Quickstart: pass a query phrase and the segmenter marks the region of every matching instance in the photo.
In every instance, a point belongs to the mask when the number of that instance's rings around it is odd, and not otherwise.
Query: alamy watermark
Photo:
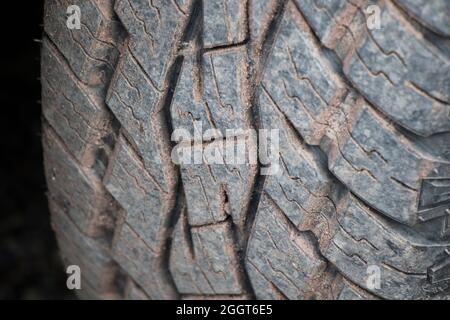
[[[243,164],[255,165],[259,162],[262,165],[261,170],[261,175],[276,175],[279,171],[279,129],[226,129],[225,133],[217,129],[208,129],[203,132],[202,121],[194,121],[194,134],[184,128],[177,128],[172,134],[171,139],[178,144],[173,148],[171,156],[173,162],[178,165],[194,165],[198,164],[217,165],[245,165]]]
[[[370,5],[365,9],[366,19],[366,24],[368,29],[371,30],[377,30],[381,29],[381,10],[379,6],[375,5]]]
[[[80,30],[81,28],[81,10],[79,6],[75,5],[70,5],[67,9],[66,11],[67,15],[66,25],[68,29],[72,30],[77,29],[75,30]]]
[[[68,276],[67,278],[66,285],[69,290],[81,290],[81,270],[79,266],[75,265],[71,265],[67,267],[66,272]]]
[[[369,265],[367,268],[366,272],[367,276],[366,281],[366,285],[369,290],[373,290],[380,289],[381,287],[381,270],[379,266],[375,265]]]

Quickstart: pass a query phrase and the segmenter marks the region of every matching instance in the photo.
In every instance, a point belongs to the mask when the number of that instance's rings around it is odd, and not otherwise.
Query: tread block
[[[277,5],[276,0],[249,0],[249,17],[250,35],[252,41],[258,41],[267,27],[269,23],[274,10],[276,5]]]
[[[358,0],[354,1],[340,0],[331,0],[327,1],[319,0],[295,0],[295,3],[321,43],[327,48],[332,49],[341,60],[345,60],[351,49],[355,47],[355,41],[361,38],[366,29],[364,25],[366,23],[365,12],[370,5],[380,6],[381,2],[377,0]]]
[[[205,294],[213,294],[214,290],[207,277],[203,272],[202,268],[197,263],[193,254],[192,242],[190,226],[188,224],[186,213],[183,213],[177,224],[173,234],[173,243],[170,255],[170,260],[169,264],[171,273],[173,277],[178,291],[182,294],[192,294],[196,295]]]
[[[139,235],[126,223],[122,223],[117,229],[113,243],[112,252],[113,257],[119,264],[136,282],[140,284],[145,293],[153,300],[173,299],[177,299],[177,293],[168,280],[167,270],[162,265],[162,257],[160,253],[153,251]]]
[[[325,257],[339,269],[345,277],[378,296],[389,299],[401,299],[401,297],[409,297],[413,299],[436,298],[446,298],[450,289],[450,282],[445,281],[435,285],[428,281],[428,270],[433,262],[441,259],[446,255],[445,250],[449,248],[449,244],[444,242],[438,243],[427,240],[405,227],[380,217],[361,204],[353,196],[345,196],[339,204],[336,218],[338,228],[326,247],[322,246],[321,250]],[[368,266],[377,266],[380,271],[380,287],[368,287]]]
[[[223,294],[238,295],[244,293],[241,271],[238,264],[238,258],[236,254],[229,222],[224,222],[212,225],[192,228],[188,225],[186,214],[183,214],[177,224],[174,234],[174,239],[169,264],[171,273],[178,289],[181,294],[194,295],[202,295]]]
[[[399,287],[404,279],[411,288],[399,290],[399,296],[407,296],[414,293],[419,299],[428,296],[423,292],[437,292],[436,296],[442,297],[446,291],[445,283],[433,286],[427,280],[427,271],[432,261],[439,260],[447,246],[445,242],[431,241],[407,227],[384,219],[373,213],[352,196],[352,206],[347,204],[338,184],[326,172],[326,160],[314,146],[305,146],[301,138],[296,136],[294,127],[289,125],[289,121],[263,90],[259,101],[263,126],[269,125],[281,128],[280,159],[283,169],[279,175],[268,177],[265,184],[264,191],[299,231],[312,231],[317,238],[322,253],[348,278],[364,288],[367,277],[367,264],[361,264],[360,258],[379,264],[383,274],[386,267],[389,276],[383,286],[387,287],[391,282]],[[343,153],[324,148],[329,153],[332,164],[339,158],[351,159],[361,153],[368,163],[382,164],[375,174],[389,174],[407,179],[411,173],[422,169],[422,155],[405,139],[400,140],[391,127],[382,124],[379,117],[366,106],[355,104],[354,95],[350,95],[342,107],[344,116],[348,111],[352,116],[354,123],[346,123],[345,119],[337,122],[348,126],[352,132],[339,135],[340,141],[334,141],[336,147],[341,146]],[[248,264],[250,278],[261,286],[254,285],[257,292],[264,291],[264,298],[283,298],[279,291],[279,286],[274,287],[258,270],[259,268]],[[353,258],[341,262],[332,255],[339,253],[340,246],[329,256],[335,240],[338,244],[350,242],[350,246],[355,253]],[[445,185],[442,181],[427,200],[433,203],[445,200]],[[364,298],[375,298],[369,294],[349,292],[344,286],[341,297]],[[355,147],[345,151],[345,144],[341,141],[347,139]],[[351,276],[355,270],[350,268],[359,268],[362,279]],[[359,190],[363,187],[355,188],[356,192],[369,192],[375,187],[373,182],[368,191]],[[393,294],[394,290],[387,292],[373,292],[380,296]],[[364,208],[364,214],[355,215],[355,208]],[[420,177],[416,177],[415,183],[420,186]],[[402,164],[396,164],[395,159],[402,159]],[[339,213],[336,221],[336,205]],[[343,176],[354,177],[357,173]],[[422,282],[415,280],[417,274]],[[337,173],[341,172],[335,168],[330,166]],[[380,193],[384,198],[389,195]],[[348,108],[355,108],[350,113]],[[263,256],[274,256],[270,253]],[[269,226],[270,231],[276,229]],[[434,232],[430,228],[429,235]],[[264,219],[265,225],[269,219]],[[345,270],[346,266],[352,270]],[[351,180],[346,182],[351,185]],[[361,161],[353,163],[365,163]]]
[[[309,147],[305,145],[293,127],[288,124],[288,120],[274,104],[264,89],[259,99],[262,126],[266,129],[279,128],[279,174],[267,177],[264,190],[283,211],[293,224],[301,230],[310,228],[312,223],[317,222],[318,217],[328,211],[332,210],[331,200],[327,198],[333,186],[332,178],[326,169],[326,159],[317,147]]]
[[[339,21],[350,14],[355,12],[355,6],[353,6],[351,2],[344,0],[295,0],[295,3],[301,11],[307,21],[318,37],[325,45],[329,45],[328,42],[338,34],[344,32],[343,27],[335,24]]]
[[[87,294],[91,291],[91,296],[111,299],[119,297],[119,294],[115,288],[114,283],[118,270],[117,266],[110,256],[108,249],[108,244],[102,239],[95,239],[88,237],[82,233],[66,214],[64,209],[53,203],[51,204],[52,220],[51,218],[52,226],[57,236],[58,243],[65,266],[74,265],[79,266],[81,271],[81,287]]]
[[[298,6],[324,45],[334,50],[343,61],[345,75],[362,94],[380,110],[402,126],[419,135],[428,136],[441,132],[448,132],[450,128],[449,88],[450,84],[449,71],[450,66],[448,58],[424,39],[423,35],[412,26],[394,6],[387,1],[359,1],[355,3],[339,0],[318,4],[312,0],[296,1]],[[364,10],[373,3],[381,7],[381,29],[368,30]]]
[[[191,163],[182,162],[180,166],[184,186],[189,186],[186,190],[187,203],[190,224],[195,226],[213,223],[225,220],[229,214],[240,229],[243,225],[244,215],[250,198],[251,188],[256,171],[256,163],[250,163],[250,154],[256,153],[256,141],[247,130],[251,129],[250,122],[250,112],[244,92],[246,84],[245,53],[242,47],[230,50],[206,53],[202,58],[202,67],[198,66],[196,59],[192,56],[185,57],[180,76],[171,106],[172,125],[175,131],[183,130],[190,135],[182,138],[177,147],[190,152]],[[240,140],[245,144],[245,156],[243,162],[239,162],[237,158],[231,159],[228,154],[241,155],[237,148],[241,145]],[[205,136],[211,130],[219,131],[220,136],[215,135],[213,140]],[[198,77],[202,77],[200,89],[196,84]],[[233,144],[233,136],[239,136]],[[196,142],[203,142],[203,146],[198,146]],[[208,161],[206,154],[212,155]],[[194,74],[201,71],[202,75]],[[194,146],[189,145],[195,140]],[[200,163],[195,160],[200,158]],[[214,158],[220,163],[214,162]]]
[[[428,269],[428,271],[429,281],[433,284],[439,283],[442,282],[450,281],[450,249],[448,249],[447,248],[445,257],[440,260],[435,264]]]
[[[444,213],[433,215],[425,219],[424,205],[418,202],[422,196],[423,181],[430,181],[432,176],[439,175],[439,171],[444,172],[448,165],[432,157],[418,143],[403,136],[391,125],[387,125],[367,104],[358,102],[352,107],[348,100],[341,106],[346,119],[349,119],[348,114],[353,116],[346,123],[348,134],[340,135],[334,145],[335,151],[328,151],[329,159],[329,167],[336,177],[366,202],[386,215],[400,222],[412,226],[417,230],[422,230],[424,235],[432,239],[439,239],[444,236],[433,224],[441,224],[436,221],[430,221],[429,226],[427,221],[442,217]],[[440,201],[436,200],[434,204],[430,203],[427,208],[438,206]],[[425,176],[430,179],[423,180]]]
[[[154,178],[148,174],[141,163],[123,137],[118,140],[116,145],[115,158],[109,169],[105,181],[106,188],[126,212],[125,220],[148,246],[154,251],[158,253],[161,248],[163,237],[169,218],[170,204],[167,198],[168,195],[160,188]]]
[[[189,131],[192,136],[197,132],[193,121],[200,121],[203,130],[214,129],[220,130],[221,134],[225,135],[227,129],[250,129],[250,109],[245,97],[246,83],[245,50],[242,48],[233,50],[205,53],[201,59],[201,67],[196,61],[196,57],[192,56],[185,57],[171,107],[171,114],[174,129],[184,129]],[[198,84],[199,80],[202,84]]]
[[[321,51],[307,25],[294,5],[289,1],[283,17],[279,31],[266,67],[262,85],[275,104],[277,104],[306,141],[310,144],[317,144],[320,140],[327,124],[323,119],[326,119],[333,110],[332,106],[337,105],[344,95],[346,91],[344,84],[333,72],[333,68],[326,60],[321,58]]]
[[[163,125],[164,121],[161,110],[157,109],[158,104],[161,94],[152,84],[131,54],[129,50],[126,50],[118,66],[113,83],[108,94],[107,103],[109,107],[121,124],[125,133],[130,139],[144,161],[147,170],[157,182],[161,188],[167,192],[171,187],[173,172],[172,162],[169,157],[168,142],[165,134]]]
[[[203,2],[203,43],[206,48],[211,47],[227,45],[239,43],[244,41],[246,36],[246,5],[247,1],[237,0],[209,0]]]
[[[119,54],[115,44],[122,35],[121,26],[115,19],[113,11],[113,1],[74,0],[74,1],[59,0],[57,1],[46,1],[44,14],[45,18],[44,30],[62,53],[79,79],[88,84],[93,85],[98,85],[106,83],[111,76],[114,69],[113,65]],[[67,8],[71,5],[76,5],[80,7],[81,15],[81,30],[71,30],[66,26],[67,16]]]
[[[95,157],[90,156],[99,152],[109,153],[109,149],[108,140],[114,140],[111,125],[111,119],[105,107],[103,108],[93,100],[92,91],[74,77],[60,55],[49,41],[44,38],[42,53],[42,96],[43,112],[44,116],[50,124],[64,141],[74,156],[87,167],[91,167],[97,164]],[[102,172],[106,164],[102,163]]]
[[[397,3],[406,10],[421,23],[435,32],[446,37],[450,37],[450,22],[448,18],[450,15],[450,3],[445,0],[439,0],[431,2],[424,0],[396,0],[395,2]]]
[[[359,113],[355,116],[356,120],[351,126],[350,133],[344,141],[336,142],[338,150],[330,159],[330,170],[354,192],[375,208],[398,221],[412,225],[417,222],[417,208],[418,190],[420,186],[421,176],[425,170],[425,165],[422,157],[413,146],[407,144],[405,139],[395,134],[393,130],[383,125],[379,118],[373,113],[367,105],[363,104]]]
[[[187,19],[184,12],[188,12],[191,5],[191,1],[179,1],[155,0],[151,1],[143,0],[117,0],[115,4],[115,10],[131,37],[130,42],[128,46],[132,54],[157,88],[163,90],[166,74],[170,65],[170,60],[177,49],[182,36],[182,30]]]
[[[266,299],[276,298],[275,291],[290,299],[309,299],[313,298],[324,299],[332,296],[330,283],[333,276],[327,269],[327,263],[321,256],[311,234],[307,232],[300,232],[293,227],[269,198],[263,195],[257,214],[247,250],[246,263],[250,279],[256,294],[257,298]],[[275,289],[270,290],[272,285]]]
[[[443,165],[418,143],[408,138],[374,111],[360,96],[345,85],[333,61],[318,46],[308,26],[294,5],[289,3],[284,14],[280,29],[272,50],[264,76],[259,96],[260,105],[269,104],[283,115],[288,125],[298,131],[307,144],[319,146],[328,156],[330,169],[336,177],[356,194],[384,214],[396,220],[422,230],[431,238],[439,238],[436,227],[416,225],[420,222],[417,205],[422,178],[434,175],[433,171]],[[269,125],[275,119],[269,117],[265,124]],[[327,5],[335,6],[333,1]],[[285,212],[296,212],[291,210]]]
[[[212,225],[197,227],[193,227],[189,226],[185,211],[179,219],[174,232],[174,238],[170,255],[170,271],[173,277],[178,290],[181,294],[190,295],[202,295],[223,294],[237,295],[245,293],[242,283],[242,277],[237,255],[233,243],[233,238],[231,232],[231,226],[228,221]]]
[[[382,10],[380,19],[383,23],[383,29],[367,30],[359,46],[346,59],[344,63],[344,72],[355,87],[371,102],[390,117],[401,125],[419,135],[428,136],[433,134],[450,130],[450,75],[450,63],[448,59],[428,44],[416,33],[410,31],[411,26],[399,16],[401,16],[392,6],[386,5]]]
[[[57,202],[71,218],[78,227],[86,233],[93,236],[99,235],[103,227],[107,227],[113,224],[111,212],[112,208],[112,199],[107,194],[98,179],[91,173],[83,171],[78,164],[67,151],[59,140],[54,132],[48,126],[44,126],[43,134],[43,141],[45,165],[45,172],[47,179],[51,202]]]
[[[424,226],[430,234],[432,231],[443,238],[449,237],[450,233],[450,179],[443,177],[436,177],[434,178],[429,178],[423,179],[420,190],[419,206],[419,220],[427,223]]]
[[[238,137],[242,141],[226,139],[227,141],[219,140],[204,144],[204,148],[197,148],[195,144],[187,150],[192,150],[193,158],[204,159],[210,155],[218,155],[214,159],[220,160],[220,162],[214,163],[209,163],[209,158],[202,164],[180,164],[182,179],[186,195],[189,221],[192,226],[196,226],[218,222],[225,220],[228,216],[232,216],[233,222],[237,224],[238,228],[242,228],[245,218],[245,214],[250,200],[254,178],[256,174],[256,164],[239,163],[227,163],[227,154],[235,154],[235,160],[239,157],[241,145],[245,147],[245,159],[249,159],[249,153],[253,152],[256,153],[256,141],[249,137]],[[200,150],[204,154],[196,155]]]

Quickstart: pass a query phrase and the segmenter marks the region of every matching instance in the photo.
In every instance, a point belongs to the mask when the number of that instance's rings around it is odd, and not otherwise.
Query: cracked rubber
[[[65,265],[79,265],[82,271],[81,298],[94,299],[450,299],[450,49],[450,9],[447,1],[399,0],[97,0],[46,0],[42,52],[43,143],[52,222]],[[170,156],[179,147],[202,141],[201,151],[210,152],[221,146],[222,138],[209,139],[194,134],[191,141],[171,141],[172,132],[181,127],[193,133],[210,129],[279,130],[278,173],[264,176],[267,165],[262,159],[250,164],[176,164]],[[80,6],[81,30],[66,27],[68,5]],[[366,8],[371,5],[379,6],[381,29],[369,29]],[[257,152],[262,142],[234,130],[236,140],[242,137],[249,155]]]

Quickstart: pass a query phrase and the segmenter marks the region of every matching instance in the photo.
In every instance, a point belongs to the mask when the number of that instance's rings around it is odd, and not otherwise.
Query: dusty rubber
[[[95,299],[433,299],[450,299],[450,33],[448,1],[398,0],[369,1],[363,0],[206,0],[47,0],[45,6],[45,30],[42,51],[43,140],[52,222],[65,264],[80,266],[82,273],[81,297]],[[263,175],[264,163],[236,165],[176,165],[170,157],[176,143],[170,140],[173,130],[182,127],[194,132],[194,121],[202,121],[204,129],[279,129],[279,175]],[[68,5],[80,6],[82,29],[70,30],[66,25]],[[365,9],[370,5],[377,5],[381,13],[381,29],[368,29]],[[379,270],[379,286],[368,281],[372,269]],[[260,145],[249,139],[249,149]]]

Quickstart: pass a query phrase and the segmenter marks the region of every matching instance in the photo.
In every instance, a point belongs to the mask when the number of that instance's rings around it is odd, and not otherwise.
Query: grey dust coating
[[[78,265],[81,270],[81,298],[161,299],[250,298],[269,299],[450,299],[450,26],[450,2],[443,0],[288,0],[150,0],[48,0],[45,9],[45,33],[42,50],[43,116],[45,162],[53,224],[66,265]],[[170,156],[177,144],[169,138],[178,127],[194,132],[194,121],[201,121],[206,129],[279,129],[279,175],[262,175],[263,163],[175,165]],[[80,29],[67,27],[68,9],[72,4],[79,7]],[[372,28],[366,10],[370,6],[379,8],[379,28]]]

